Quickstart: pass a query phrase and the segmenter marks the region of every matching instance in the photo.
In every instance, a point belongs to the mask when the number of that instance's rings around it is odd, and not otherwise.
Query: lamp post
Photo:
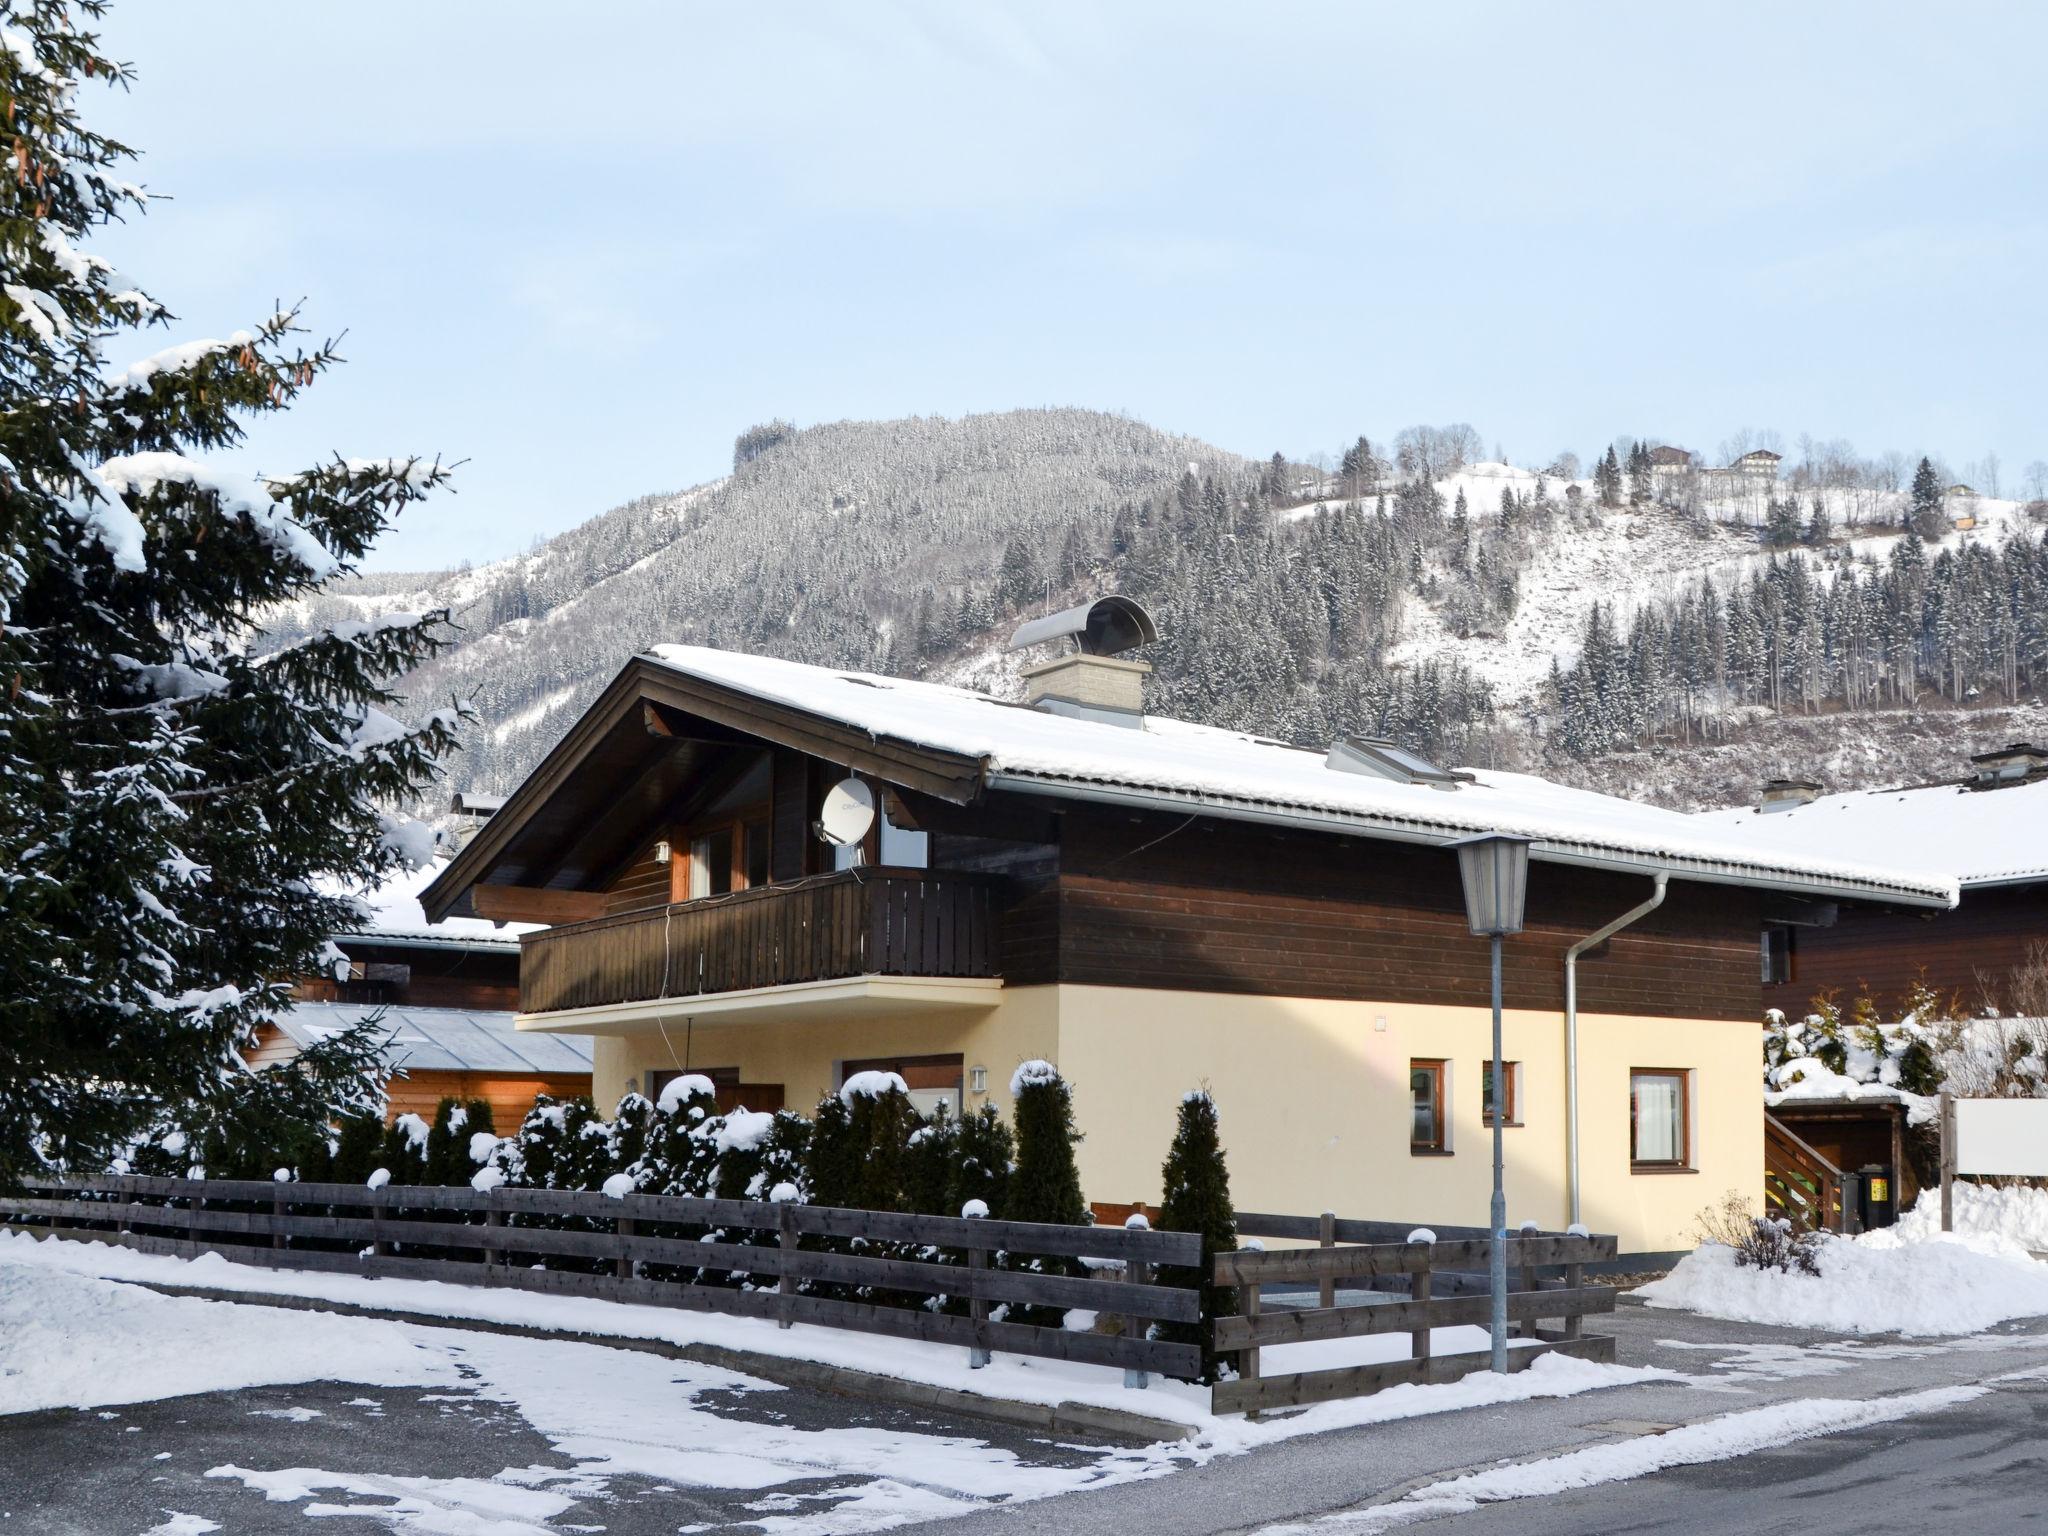
[[[1490,1273],[1492,1371],[1506,1372],[1506,1210],[1504,1187],[1505,1068],[1502,1059],[1502,937],[1522,930],[1525,904],[1529,840],[1505,835],[1488,835],[1456,842],[1468,920],[1472,933],[1490,938],[1492,1033],[1491,1104],[1493,1120]]]

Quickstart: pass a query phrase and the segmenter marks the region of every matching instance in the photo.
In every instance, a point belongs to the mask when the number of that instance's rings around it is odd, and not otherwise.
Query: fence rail
[[[1146,1337],[1146,1322],[1197,1323],[1200,1297],[1192,1288],[1140,1282],[1160,1265],[1194,1268],[1201,1257],[1197,1235],[939,1217],[762,1202],[579,1192],[176,1179],[130,1175],[83,1180],[37,1179],[29,1195],[0,1195],[0,1224],[189,1258],[208,1251],[261,1267],[409,1278],[624,1300],[964,1345],[980,1364],[992,1350],[1123,1368],[1135,1384],[1145,1372],[1199,1378],[1200,1349]],[[995,1306],[1086,1309],[1127,1320],[1122,1333],[1097,1333],[994,1319]],[[1123,1261],[1117,1277],[1031,1272],[1003,1266],[1003,1255]],[[598,1268],[529,1268],[536,1259],[566,1259]],[[925,1298],[958,1298],[966,1312],[936,1311]],[[882,1252],[836,1251],[837,1242],[855,1239]],[[681,1279],[644,1274],[646,1265],[688,1271]]]
[[[1216,1254],[1214,1283],[1238,1288],[1240,1313],[1215,1320],[1214,1348],[1238,1356],[1237,1379],[1217,1383],[1212,1392],[1213,1411],[1252,1413],[1377,1392],[1392,1385],[1442,1383],[1491,1367],[1490,1353],[1435,1353],[1431,1329],[1489,1322],[1491,1301],[1470,1278],[1490,1267],[1493,1238],[1482,1228],[1438,1228],[1435,1242],[1409,1242],[1403,1224],[1249,1213],[1239,1217],[1240,1235],[1317,1242],[1319,1247]],[[1507,1240],[1507,1262],[1513,1285],[1506,1310],[1518,1339],[1507,1356],[1510,1371],[1524,1369],[1547,1352],[1605,1361],[1614,1360],[1613,1337],[1583,1334],[1583,1317],[1613,1310],[1616,1290],[1584,1283],[1583,1265],[1615,1258],[1619,1245],[1613,1235],[1529,1232]],[[1406,1358],[1266,1376],[1261,1368],[1263,1347],[1408,1333]],[[1263,1285],[1312,1282],[1320,1289],[1317,1307],[1264,1309]],[[1383,1290],[1400,1284],[1407,1300],[1336,1305],[1340,1280]],[[1450,1295],[1436,1295],[1438,1279],[1453,1280]]]
[[[522,937],[520,1010],[531,1013],[848,978],[871,974],[940,977],[994,976],[998,951],[995,881],[972,874],[864,868],[549,928]]]

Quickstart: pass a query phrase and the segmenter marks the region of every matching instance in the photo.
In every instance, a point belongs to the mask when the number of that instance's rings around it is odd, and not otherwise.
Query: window
[[[963,1110],[963,1057],[956,1054],[946,1055],[912,1056],[845,1061],[841,1064],[840,1083],[862,1071],[894,1072],[904,1079],[910,1101],[919,1114],[929,1117],[942,1102],[956,1123]]]
[[[1508,1061],[1505,1065],[1504,1099],[1506,1112],[1503,1127],[1515,1127],[1521,1124],[1519,1097],[1521,1070],[1521,1063]],[[1482,1123],[1490,1127],[1493,1123],[1493,1062],[1489,1059],[1481,1064]]]
[[[1772,925],[1763,928],[1761,949],[1761,981],[1767,986],[1789,983],[1794,979],[1793,958],[1793,929],[1787,925]]]
[[[1631,1163],[1640,1170],[1683,1169],[1689,1167],[1690,1131],[1690,1072],[1670,1069],[1636,1069],[1631,1071]]]
[[[742,826],[743,852],[745,883],[749,889],[767,885],[771,879],[771,838],[769,821],[765,818],[746,821]]]
[[[1447,1065],[1443,1060],[1413,1060],[1410,1065],[1411,1109],[1411,1153],[1420,1155],[1445,1153],[1449,1150],[1445,1133],[1444,1090]]]
[[[690,895],[692,899],[725,894],[733,890],[733,864],[735,829],[729,825],[697,836],[691,843]]]
[[[926,868],[928,863],[928,834],[922,830],[898,824],[886,814],[880,820],[880,842],[879,861],[882,865],[904,868]]]

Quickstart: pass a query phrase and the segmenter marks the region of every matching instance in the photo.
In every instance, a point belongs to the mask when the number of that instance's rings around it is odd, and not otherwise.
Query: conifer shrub
[[[906,1209],[919,1214],[958,1217],[959,1205],[955,1200],[961,1149],[962,1122],[942,1103],[910,1131],[903,1163],[903,1201]]]
[[[1202,1350],[1204,1382],[1217,1381],[1220,1361],[1212,1345],[1215,1319],[1238,1311],[1236,1290],[1212,1283],[1214,1256],[1236,1251],[1239,1241],[1216,1108],[1210,1092],[1204,1088],[1184,1094],[1178,1113],[1175,1135],[1162,1170],[1163,1191],[1160,1230],[1198,1233],[1202,1240],[1200,1264],[1194,1269],[1163,1265],[1159,1278],[1163,1283],[1199,1289],[1202,1313],[1198,1323],[1156,1323],[1156,1336],[1171,1341],[1197,1344]]]
[[[1017,1154],[1007,1191],[1007,1219],[1015,1221],[1079,1225],[1089,1220],[1073,1151],[1081,1138],[1073,1119],[1071,1090],[1054,1065],[1041,1059],[1023,1062],[1011,1078]],[[1019,1272],[1079,1276],[1086,1272],[1078,1261],[1056,1255],[1011,1255],[1006,1266]],[[1004,1316],[1007,1321],[1056,1328],[1063,1325],[1065,1308],[1012,1303]]]
[[[985,1103],[976,1111],[963,1117],[959,1124],[952,1182],[944,1214],[958,1217],[970,1201],[981,1201],[993,1219],[1007,1219],[1009,1183],[1016,1154],[1015,1137],[993,1105]]]
[[[344,1184],[363,1185],[380,1164],[378,1160],[384,1134],[382,1117],[374,1113],[360,1113],[345,1117],[340,1123],[336,1148],[329,1174],[331,1181]]]

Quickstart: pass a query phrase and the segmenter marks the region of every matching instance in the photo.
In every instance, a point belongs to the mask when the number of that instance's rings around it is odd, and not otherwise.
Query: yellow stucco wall
[[[1062,986],[1058,1063],[1073,1085],[1078,1120],[1087,1135],[1079,1160],[1089,1197],[1120,1202],[1159,1197],[1160,1170],[1181,1092],[1206,1082],[1217,1101],[1235,1201],[1243,1209],[1483,1226],[1489,1218],[1491,1129],[1482,1121],[1481,1072],[1490,1051],[1490,1014],[1476,1009]],[[1761,1176],[1762,1114],[1755,1024],[1581,1015],[1580,1051],[1583,1218],[1592,1230],[1617,1233],[1624,1253],[1693,1247],[1697,1213],[1732,1187],[1753,1193]],[[1520,1066],[1518,1124],[1505,1131],[1505,1180],[1510,1221],[1534,1220],[1553,1230],[1569,1221],[1562,1016],[1511,1010],[1504,1018],[1504,1057]],[[1693,1074],[1693,1174],[1633,1173],[1629,1164],[1629,1072],[1632,1067],[1689,1069]],[[1413,1058],[1447,1059],[1449,1156],[1417,1157],[1409,1152],[1408,1063]]]
[[[844,1022],[697,1025],[686,1047],[693,1066],[736,1066],[744,1080],[784,1083],[789,1106],[802,1110],[836,1086],[839,1061],[884,1055],[953,1052],[988,1070],[989,1100],[1007,1114],[1010,1070],[1033,1055],[1054,1059],[1072,1084],[1083,1141],[1078,1157],[1087,1196],[1104,1202],[1155,1201],[1180,1094],[1205,1083],[1217,1099],[1236,1203],[1244,1209],[1484,1226],[1490,1187],[1490,1130],[1481,1122],[1481,1066],[1489,1055],[1490,1015],[1476,1009],[1061,985],[1008,989],[994,1011]],[[1699,1211],[1734,1188],[1754,1193],[1761,1175],[1762,1110],[1754,1023],[1581,1015],[1582,1216],[1592,1230],[1617,1233],[1624,1253],[1690,1248]],[[1504,1021],[1506,1059],[1520,1064],[1518,1120],[1505,1134],[1509,1219],[1562,1228],[1567,1217],[1563,1020],[1559,1014],[1510,1010]],[[1692,1173],[1632,1173],[1628,1159],[1628,1073],[1635,1066],[1692,1072]],[[666,1040],[654,1031],[596,1039],[594,1089],[606,1104],[649,1070],[683,1065],[685,1033],[671,1025]],[[1410,1155],[1408,1063],[1413,1058],[1446,1058],[1450,1156]]]

